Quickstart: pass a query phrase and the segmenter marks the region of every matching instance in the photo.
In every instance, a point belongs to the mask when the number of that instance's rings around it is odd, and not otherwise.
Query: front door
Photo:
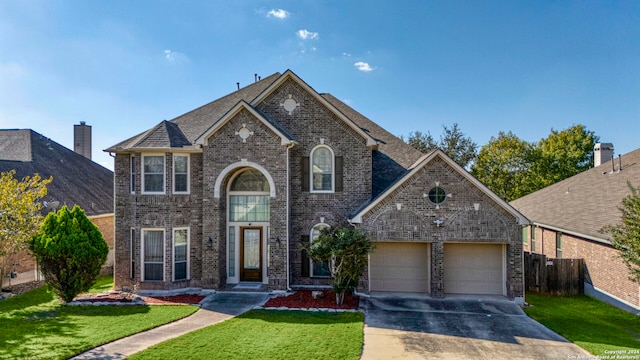
[[[240,281],[262,282],[262,227],[241,227],[240,252]]]

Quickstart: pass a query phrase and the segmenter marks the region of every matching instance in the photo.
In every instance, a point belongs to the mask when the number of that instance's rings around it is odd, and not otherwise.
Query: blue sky
[[[113,161],[102,149],[220,97],[254,81],[254,73],[264,76],[291,69],[318,92],[330,92],[397,136],[417,130],[439,136],[443,127],[455,123],[481,147],[500,131],[511,131],[524,140],[536,141],[549,135],[551,129],[561,130],[582,123],[605,141],[614,143],[616,153],[625,153],[640,147],[640,1],[222,1],[54,1],[0,0],[0,128],[30,128],[72,149],[73,125],[85,120],[93,129],[93,160],[111,169]]]

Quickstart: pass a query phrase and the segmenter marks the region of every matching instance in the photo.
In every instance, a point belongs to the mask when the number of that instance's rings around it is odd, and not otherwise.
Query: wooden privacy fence
[[[525,253],[525,286],[527,291],[544,293],[559,296],[584,294],[584,259],[548,259],[545,255]]]

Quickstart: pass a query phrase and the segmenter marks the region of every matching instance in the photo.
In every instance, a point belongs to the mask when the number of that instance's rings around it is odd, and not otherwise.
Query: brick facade
[[[440,158],[435,158],[402,184],[364,216],[362,226],[373,241],[394,241],[427,242],[431,244],[431,295],[435,297],[444,297],[444,243],[473,243],[506,244],[507,259],[506,268],[506,282],[507,296],[511,298],[523,296],[523,266],[521,228],[514,216],[499,206],[480,189],[475,186]],[[450,194],[443,203],[437,206],[425,196],[436,184]],[[362,283],[363,287],[367,289],[367,283]],[[479,204],[477,211],[473,204]]]
[[[640,307],[640,286],[631,280],[629,270],[616,249],[607,243],[586,239],[572,234],[562,233],[562,258],[582,258],[585,262],[585,282],[619,299],[636,307]],[[556,258],[556,235],[558,231],[540,226],[535,226],[536,249],[533,253],[542,253],[551,258]],[[529,238],[524,251],[531,251]]]
[[[199,127],[198,134],[190,134],[190,194],[178,195],[172,193],[172,155],[182,149],[170,147],[158,152],[159,133],[149,132],[149,152],[142,146],[116,152],[115,164],[116,230],[115,278],[116,288],[151,290],[165,290],[189,287],[217,289],[242,280],[237,273],[239,230],[249,226],[265,230],[262,282],[273,290],[284,290],[293,286],[327,286],[332,280],[325,277],[311,277],[303,270],[308,266],[301,250],[301,241],[308,241],[313,227],[321,223],[332,227],[349,226],[352,213],[372,199],[375,179],[385,178],[379,174],[374,175],[374,164],[394,163],[384,184],[390,184],[403,172],[404,167],[376,149],[374,139],[367,134],[370,130],[353,122],[295,76],[284,75],[270,88],[262,87],[263,93],[248,95],[245,103],[233,102],[225,97],[174,120],[171,124],[181,124],[183,131],[191,131],[184,117]],[[443,161],[435,161],[413,178],[405,182],[406,186],[381,203],[362,226],[378,241],[393,240],[427,241],[433,244],[433,287],[441,285],[443,274],[443,243],[450,241],[507,244],[508,297],[522,297],[522,249],[519,229],[514,218],[485,193],[470,185],[457,169],[448,168]],[[240,172],[250,168],[259,171],[269,182],[269,222],[229,222],[229,185]],[[146,281],[142,280],[142,233],[144,229],[164,230],[164,277],[162,281]],[[317,147],[328,147],[333,155],[333,191],[310,192],[308,159]],[[165,194],[146,195],[141,192],[142,158],[146,154],[163,154],[165,159]],[[189,280],[173,281],[173,247],[172,230],[176,227],[190,228],[189,265]],[[422,195],[426,185],[439,180],[454,196],[438,211],[425,204]],[[433,231],[432,216],[442,216],[447,225]],[[408,157],[421,155],[411,148],[397,153],[409,164]],[[132,167],[136,172],[135,192],[131,192]],[[364,273],[361,285],[367,290],[368,278]],[[398,201],[406,205],[400,211],[394,210]],[[473,209],[473,202],[482,204],[479,210]],[[431,292],[437,295],[442,292],[442,286]],[[212,104],[221,104],[225,110],[214,108]],[[238,93],[251,92],[250,87]]]

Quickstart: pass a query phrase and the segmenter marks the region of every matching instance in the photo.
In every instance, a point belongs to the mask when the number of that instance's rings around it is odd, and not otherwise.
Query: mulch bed
[[[299,290],[287,296],[272,298],[267,301],[264,306],[266,308],[277,308],[281,307],[292,308],[314,308],[337,309],[358,309],[359,305],[359,298],[348,293],[345,292],[343,304],[339,305],[335,304],[335,293],[332,291],[322,291],[323,296],[318,298],[313,298],[311,290]]]
[[[145,304],[159,305],[188,305],[197,304],[206,296],[195,294],[177,294],[179,295],[163,296],[138,296]],[[93,303],[97,302],[114,303],[119,302],[124,303],[133,302],[135,295],[130,293],[122,292],[109,292],[111,293],[99,294],[84,294],[73,300],[76,302],[84,302]]]

